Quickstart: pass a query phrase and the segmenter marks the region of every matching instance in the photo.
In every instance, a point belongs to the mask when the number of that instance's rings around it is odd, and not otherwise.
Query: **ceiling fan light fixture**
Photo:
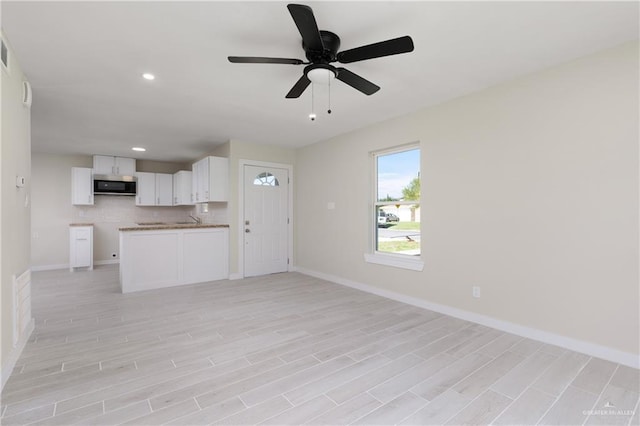
[[[307,77],[312,83],[325,85],[329,84],[330,81],[334,79],[336,75],[334,71],[328,68],[320,67],[312,69],[307,72]]]

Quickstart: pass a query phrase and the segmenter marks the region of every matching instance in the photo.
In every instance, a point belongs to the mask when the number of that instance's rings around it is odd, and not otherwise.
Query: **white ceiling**
[[[285,99],[285,95],[302,74],[303,66],[228,63],[227,55],[284,57],[305,59],[299,35],[284,2],[1,2],[2,26],[33,89],[32,124],[32,146],[34,151],[89,154],[99,153],[160,160],[189,161],[209,152],[213,146],[231,140],[299,147],[460,96],[521,75],[638,38],[638,2],[306,2],[313,8],[319,28],[339,34],[343,50],[409,34],[414,39],[415,52],[349,64],[345,67],[382,87],[378,93],[368,97],[336,80],[331,89],[331,115],[327,115],[327,88],[315,90],[317,121],[307,119],[312,104],[310,87],[299,99]],[[151,82],[141,79],[142,72],[154,72],[156,80]],[[146,154],[132,153],[131,146],[147,147]]]

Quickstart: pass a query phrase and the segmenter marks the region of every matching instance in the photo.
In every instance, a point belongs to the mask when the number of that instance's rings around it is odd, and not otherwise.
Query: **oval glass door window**
[[[279,183],[277,178],[272,174],[267,172],[263,172],[256,176],[253,183],[254,185],[267,186],[279,186]]]

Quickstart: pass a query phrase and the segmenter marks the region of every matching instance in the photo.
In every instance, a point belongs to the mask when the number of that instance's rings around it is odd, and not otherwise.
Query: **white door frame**
[[[293,166],[289,164],[267,162],[261,161],[243,159],[239,159],[238,182],[239,182],[238,215],[238,272],[239,278],[245,278],[244,255],[244,190],[245,186],[244,171],[245,166],[267,167],[285,169],[288,171],[288,217],[289,219],[287,227],[288,238],[287,245],[287,256],[289,260],[287,267],[287,271],[292,271],[294,263],[293,252]]]

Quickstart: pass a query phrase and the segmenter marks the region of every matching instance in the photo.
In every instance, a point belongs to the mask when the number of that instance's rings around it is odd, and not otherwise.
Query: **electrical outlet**
[[[478,286],[473,286],[472,289],[472,294],[474,298],[480,298],[480,287]]]

